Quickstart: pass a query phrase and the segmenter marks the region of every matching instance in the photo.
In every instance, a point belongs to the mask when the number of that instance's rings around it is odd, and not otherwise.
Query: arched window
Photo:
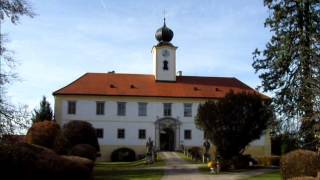
[[[168,66],[168,62],[169,61],[165,60],[163,62],[163,70],[169,70]]]

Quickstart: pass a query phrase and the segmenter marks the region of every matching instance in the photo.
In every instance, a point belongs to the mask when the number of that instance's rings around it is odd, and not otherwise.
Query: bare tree
[[[8,40],[6,35],[2,33],[2,29],[3,23],[7,20],[16,25],[19,21],[21,16],[28,16],[32,18],[36,14],[34,14],[30,5],[27,1],[23,0],[0,0],[0,137],[4,134],[12,134],[16,130],[21,128],[25,128],[28,123],[29,119],[29,114],[26,106],[16,106],[10,103],[6,95],[6,90],[7,85],[17,79],[17,75],[14,70],[15,64],[16,66],[16,61],[13,56],[13,51],[8,50],[5,45]]]

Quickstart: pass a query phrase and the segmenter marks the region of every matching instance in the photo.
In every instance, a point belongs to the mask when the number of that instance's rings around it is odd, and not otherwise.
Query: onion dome
[[[165,18],[164,17],[164,22],[163,27],[159,28],[156,32],[155,35],[155,37],[159,43],[169,43],[172,39],[174,35],[173,31],[169,28],[167,27],[165,22]]]

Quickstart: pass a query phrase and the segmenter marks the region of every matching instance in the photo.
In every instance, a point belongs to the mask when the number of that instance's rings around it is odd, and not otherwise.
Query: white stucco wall
[[[99,138],[100,145],[145,145],[147,138],[151,137],[154,141],[155,137],[155,122],[159,119],[163,118],[163,103],[172,103],[172,118],[178,119],[181,123],[180,128],[180,143],[182,143],[186,146],[201,146],[203,143],[203,132],[195,127],[194,118],[197,112],[198,105],[205,100],[201,99],[165,98],[154,98],[140,97],[142,98],[130,97],[84,96],[61,96],[57,98],[61,104],[61,107],[57,107],[60,103],[56,103],[55,109],[57,113],[61,112],[61,114],[56,114],[56,117],[61,117],[61,119],[56,119],[63,124],[71,120],[82,120],[90,122],[95,128],[104,128],[104,134],[103,138]],[[96,101],[105,101],[105,115],[96,115]],[[126,102],[126,116],[117,116],[117,102]],[[147,116],[138,116],[138,102],[147,102]],[[76,101],[76,115],[71,115],[67,113],[68,105],[68,101]],[[192,103],[192,117],[184,117],[184,103]],[[265,136],[262,136],[259,140],[253,141],[250,145],[259,146],[263,146],[265,143]],[[125,139],[117,139],[117,129],[125,129]],[[138,139],[138,129],[146,129],[146,139]],[[192,130],[192,139],[184,139],[184,129],[188,129]]]

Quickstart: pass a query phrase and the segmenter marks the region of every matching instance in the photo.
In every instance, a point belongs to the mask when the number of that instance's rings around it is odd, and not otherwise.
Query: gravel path
[[[174,152],[161,152],[160,154],[166,162],[165,173],[162,179],[163,180],[239,180],[252,176],[254,176],[262,174],[273,171],[272,169],[260,169],[252,170],[244,172],[232,173],[215,175],[213,174],[205,174],[201,174],[198,170],[199,165],[195,164],[191,164],[187,162],[180,158],[178,154]]]

